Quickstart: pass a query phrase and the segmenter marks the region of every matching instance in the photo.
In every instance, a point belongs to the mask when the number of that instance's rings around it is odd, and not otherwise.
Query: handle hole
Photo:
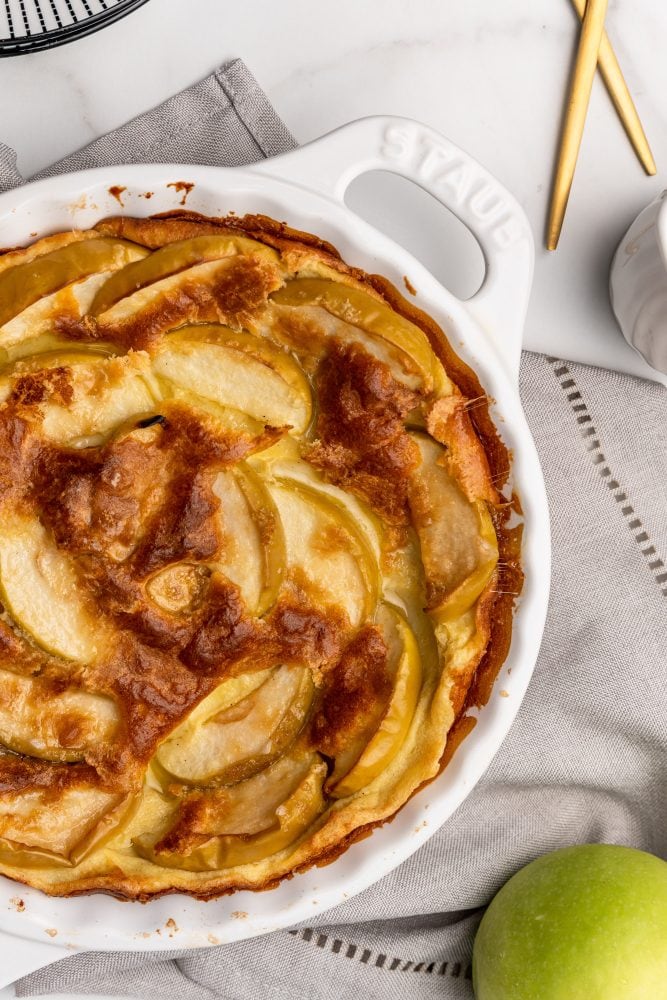
[[[372,225],[393,239],[417,258],[448,289],[461,300],[470,299],[480,288],[484,279],[486,268],[482,250],[475,236],[451,211],[411,180],[387,171],[375,170],[361,175],[353,180],[346,191],[345,200],[347,206]]]

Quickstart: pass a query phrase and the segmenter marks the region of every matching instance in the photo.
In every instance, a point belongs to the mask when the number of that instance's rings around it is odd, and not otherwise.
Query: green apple
[[[492,901],[479,927],[473,951],[473,983],[477,1000],[667,1000],[667,863],[650,854],[622,846],[589,844],[562,849],[538,858],[513,876]]]

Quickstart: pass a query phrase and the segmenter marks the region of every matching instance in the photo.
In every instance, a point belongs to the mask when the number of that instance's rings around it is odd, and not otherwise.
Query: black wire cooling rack
[[[0,0],[0,57],[24,54],[66,43],[94,32],[117,20],[144,4],[148,0]]]

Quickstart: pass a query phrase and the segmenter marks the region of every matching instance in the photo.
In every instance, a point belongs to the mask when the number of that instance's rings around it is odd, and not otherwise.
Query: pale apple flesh
[[[345,742],[333,755],[333,767],[327,779],[326,790],[334,797],[342,798],[362,789],[365,785],[387,768],[402,745],[409,729],[414,711],[412,696],[415,684],[421,689],[422,667],[418,647],[414,656],[414,634],[402,611],[387,602],[381,602],[375,612],[375,624],[380,630],[386,647],[385,670],[391,685],[386,699],[377,701],[363,717],[355,721],[346,736]],[[405,710],[406,715],[399,728],[390,738],[396,713]],[[348,787],[341,783],[355,770],[357,763],[361,765],[352,777]]]
[[[408,623],[398,611],[387,608],[401,648],[398,654],[398,662],[391,666],[394,674],[392,693],[385,712],[377,728],[355,763],[342,779],[333,784],[331,791],[334,797],[339,798],[354,794],[364,788],[375,778],[382,774],[400,751],[408,734],[415,712],[422,684],[422,670],[420,650],[414,634]]]
[[[413,368],[419,373],[422,388],[426,393],[435,390],[449,392],[451,385],[424,332],[378,299],[361,289],[321,278],[294,278],[273,294],[271,299],[275,304],[298,307],[318,306],[350,325],[358,328],[399,350],[411,360]]]
[[[309,383],[292,357],[268,341],[250,334],[236,333],[223,327],[203,326],[179,330],[164,340],[153,360],[153,369],[156,375],[170,384],[210,400],[220,406],[241,412],[265,425],[277,427],[287,426],[296,434],[303,433],[310,423],[312,412],[312,395]]]
[[[213,418],[223,429],[235,434],[245,435],[249,437],[259,437],[266,427],[265,423],[234,407],[224,405],[176,382],[155,374],[155,380],[158,386],[158,393],[165,402],[174,402],[178,405],[184,405],[194,412]]]
[[[144,249],[126,241],[104,237],[98,237],[72,243],[25,263],[18,263],[0,273],[0,327],[42,298],[47,297],[65,286],[99,272],[110,271],[121,268],[148,254]]]
[[[287,750],[305,724],[314,697],[314,687],[309,669],[297,666],[282,666],[271,672],[261,684],[240,700],[223,708],[216,706],[217,694],[209,697],[211,714],[204,718],[199,717],[195,728],[190,720],[172,734],[158,750],[156,761],[173,779],[190,785],[231,784],[244,780],[266,767]]]
[[[120,720],[118,706],[109,697],[72,687],[61,690],[59,685],[41,676],[21,675],[0,667],[0,686],[4,695],[0,707],[0,744],[16,753],[54,762],[73,762],[85,760],[86,752],[112,738]]]
[[[74,243],[97,238],[101,235],[111,235],[116,239],[118,234],[106,234],[93,230],[69,230],[52,234],[44,237],[26,246],[4,252],[0,257],[0,273],[14,267],[19,264],[25,264],[30,263],[45,255]]]
[[[326,352],[329,342],[334,340],[343,345],[357,345],[378,361],[387,366],[394,379],[411,390],[418,392],[424,387],[424,374],[407,353],[398,346],[340,318],[319,305],[288,305],[272,299],[270,307],[260,321],[255,324],[252,331],[261,333],[296,353],[305,370],[312,376],[316,373],[322,355]]]
[[[278,510],[285,538],[286,554],[286,575],[294,580],[300,588],[311,595],[316,605],[342,608],[353,626],[359,625],[374,610],[378,593],[378,569],[373,553],[366,539],[350,515],[326,493],[294,480],[279,478],[266,485]]]
[[[105,841],[118,832],[119,826],[128,821],[135,804],[135,797],[77,784],[73,784],[55,794],[51,789],[40,789],[19,793],[0,792],[0,860],[12,866],[21,867],[60,865],[75,866],[91,851],[102,846]]]
[[[479,521],[479,560],[476,567],[455,589],[450,592],[433,612],[434,619],[438,622],[451,622],[463,616],[476,602],[491,580],[496,569],[499,555],[497,537],[488,506],[485,501],[479,500],[474,503]]]
[[[19,391],[27,378],[33,386],[43,385],[46,397],[35,406],[45,436],[59,444],[78,447],[102,443],[115,429],[135,415],[151,411],[157,402],[148,357],[135,353],[121,357],[110,357],[100,351],[54,351],[30,361],[19,361],[0,377],[0,403],[14,391]],[[33,366],[38,360],[42,362],[38,370]],[[29,408],[24,406],[24,412],[29,416]],[[58,378],[54,381],[56,370]]]
[[[240,236],[220,235],[206,235],[172,243],[127,266],[107,280],[96,295],[90,310],[92,315],[97,316],[107,311],[122,299],[150,285],[202,263],[240,254],[253,254],[275,263],[278,259],[276,252],[258,242]]]
[[[47,530],[37,519],[18,514],[4,514],[3,530],[0,534],[0,593],[14,620],[45,650],[67,660],[90,664],[105,647],[105,633],[88,602],[72,563],[55,545]],[[53,614],[53,608],[58,608],[58,614]]]
[[[368,579],[378,581],[373,595],[379,593],[381,577],[383,573],[382,564],[385,545],[385,530],[381,520],[363,500],[324,480],[314,467],[300,460],[300,454],[293,439],[283,439],[270,449],[252,458],[251,464],[261,465],[268,464],[267,474],[288,486],[292,483],[309,495],[319,494],[326,510],[340,516],[344,524],[348,525],[358,539],[359,550],[363,552],[364,571]]]
[[[283,756],[272,766],[235,785],[206,793],[194,824],[190,821],[186,836],[188,843],[175,851],[161,844],[160,840],[170,841],[169,835],[178,831],[178,810],[157,835],[148,834],[135,838],[134,845],[140,854],[158,865],[192,871],[213,871],[255,862],[290,847],[309,827],[324,808],[322,787],[326,773],[326,764],[317,756],[303,751],[291,756]]]
[[[214,491],[220,500],[219,520],[222,543],[216,567],[238,586],[247,606],[258,616],[264,615],[276,601],[282,582],[284,573],[285,547],[282,525],[272,497],[261,479],[247,463],[238,463],[233,470],[224,470],[215,478]]]
[[[56,322],[59,317],[66,316],[69,321],[79,321],[87,312],[97,290],[107,278],[107,272],[100,272],[76,281],[51,294],[38,299],[0,327],[0,355],[6,352],[7,360],[13,360],[25,354],[36,354],[43,350],[72,347],[64,338],[56,333]]]
[[[249,282],[252,278],[262,283],[262,291],[257,290],[259,301],[265,300],[270,291],[280,286],[282,280],[282,271],[272,251],[265,247],[265,253],[223,255],[192,265],[135,289],[128,288],[127,293],[95,316],[98,331],[103,331],[112,339],[128,326],[138,331],[144,320],[149,317],[150,333],[149,340],[154,341],[188,323],[230,323],[237,329],[245,328],[250,306],[235,294],[233,286],[241,280]],[[102,297],[105,293],[103,285],[99,293]]]
[[[431,611],[450,619],[464,613],[475,601],[490,579],[498,561],[498,544],[488,508],[484,501],[471,502],[446,468],[446,449],[425,434],[414,432],[411,437],[418,447],[421,461],[411,477],[408,496],[413,520],[419,539],[422,559],[428,587],[428,606]]]

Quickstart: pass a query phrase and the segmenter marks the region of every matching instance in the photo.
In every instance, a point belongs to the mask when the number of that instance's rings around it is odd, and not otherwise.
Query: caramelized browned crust
[[[0,609],[0,667],[21,711],[26,697],[21,678],[37,678],[28,695],[32,724],[58,745],[32,754],[29,732],[4,738],[0,714],[0,871],[59,895],[102,890],[124,898],[145,899],[175,890],[206,899],[239,888],[269,888],[296,871],[331,860],[390,816],[440,771],[475,722],[466,709],[486,703],[509,646],[514,598],[521,588],[520,527],[508,528],[519,501],[501,496],[511,466],[478,378],[455,354],[439,327],[384,279],[345,265],[332,245],[260,215],[209,220],[185,211],[147,219],[111,218],[98,223],[94,234],[156,250],[182,241],[223,234],[273,249],[275,259],[246,248],[169,271],[160,295],[143,285],[101,313],[81,305],[69,286],[54,293],[53,344],[67,356],[31,366],[11,341],[7,388],[0,400],[0,510],[11,539],[0,555],[0,581],[9,599]],[[401,611],[393,625],[361,610],[359,619],[308,575],[308,563],[286,563],[272,601],[261,613],[249,606],[247,585],[229,574],[228,514],[237,503],[249,505],[262,548],[278,551],[275,504],[296,460],[322,482],[359,500],[366,524],[381,525],[379,568],[385,593],[397,594]],[[294,701],[304,717],[287,740],[284,720],[271,737],[276,745],[229,772],[235,779],[182,777],[162,761],[172,733],[187,743],[189,717],[237,680],[251,685],[281,669],[304,672]],[[286,379],[298,398],[298,378],[265,356],[263,337],[299,361],[315,398],[315,417],[304,430],[203,402],[195,393],[164,391],[173,369],[158,365],[171,332],[193,326],[204,343],[223,343]],[[52,650],[2,575],[21,541],[45,546],[48,573],[71,589],[81,636],[55,630]],[[273,295],[296,278],[357,290],[425,334],[442,367],[430,382],[420,345],[413,356],[391,337],[372,349],[374,322],[312,297],[302,308]],[[445,583],[425,578],[418,548],[431,543],[420,528],[439,493],[418,476],[434,464],[445,478],[454,523],[462,510],[478,541],[465,578],[452,569]],[[96,438],[60,440],[47,421],[77,411],[84,390],[103,407],[107,389],[132,383],[158,400]],[[327,509],[297,480],[291,491],[316,507],[318,527],[309,544],[313,558],[334,559],[342,552],[366,561],[368,545],[348,524],[351,510]],[[53,843],[26,843],[12,810],[28,792],[65,810],[86,790],[85,818],[71,808],[78,839],[53,833]],[[395,703],[395,684],[413,685],[421,683],[401,748],[361,785],[365,749]],[[248,820],[243,798],[247,782],[255,780],[260,798],[283,786],[286,806],[272,818]],[[70,350],[98,348],[103,360],[82,391]],[[210,719],[233,724],[253,710],[253,694]],[[421,652],[421,668],[412,663],[404,642],[403,607]],[[253,483],[257,472],[272,485],[259,510]],[[49,730],[42,707],[62,695],[65,700]],[[8,253],[9,267],[40,252]],[[241,500],[220,492],[229,475]],[[375,592],[366,567],[361,574],[369,595]],[[294,816],[312,816],[305,826],[291,825]]]
[[[316,431],[318,437],[306,454],[307,460],[324,474],[331,482],[360,496],[390,524],[404,525],[409,522],[407,484],[410,472],[417,465],[416,450],[404,426],[404,418],[418,403],[417,395],[397,382],[386,367],[356,345],[343,345],[334,341],[320,364],[317,377],[319,408]]]

